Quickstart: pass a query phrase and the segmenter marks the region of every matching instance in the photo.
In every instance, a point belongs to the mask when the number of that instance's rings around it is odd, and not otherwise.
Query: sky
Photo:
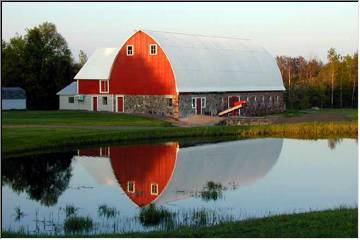
[[[351,54],[358,50],[358,2],[335,3],[327,2],[306,2],[288,3],[276,2],[266,3],[262,2],[214,3],[207,2],[183,3],[179,2],[171,3],[154,2],[148,3],[141,2],[105,3],[78,2],[36,3],[20,3],[2,2],[2,39],[7,41],[17,33],[23,35],[27,28],[31,28],[46,21],[54,23],[57,27],[58,32],[65,38],[76,60],[81,49],[89,56],[98,48],[109,47],[119,47],[137,30],[144,29],[206,35],[248,38],[265,48],[273,55],[302,56],[306,58],[315,57],[325,62],[328,48],[333,47],[341,54]]]

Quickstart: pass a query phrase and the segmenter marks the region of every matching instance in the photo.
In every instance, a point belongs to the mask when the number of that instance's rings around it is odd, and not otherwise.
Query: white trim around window
[[[129,56],[133,56],[134,54],[134,45],[127,45],[126,48],[126,55]]]
[[[150,44],[149,47],[149,54],[152,55],[157,55],[157,44]],[[154,52],[152,51],[153,49],[152,49],[154,46]]]
[[[109,93],[109,80],[99,80],[99,93]],[[102,82],[106,82],[107,87],[107,91],[103,91],[102,86],[101,82],[102,84]]]

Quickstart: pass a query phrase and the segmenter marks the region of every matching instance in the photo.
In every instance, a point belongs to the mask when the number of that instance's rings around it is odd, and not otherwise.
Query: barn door
[[[93,97],[93,111],[98,111],[98,105],[97,107],[98,100],[97,102],[97,97]]]
[[[119,97],[117,97],[117,112],[123,112],[124,110],[123,108],[124,104],[123,106],[124,101],[123,103],[123,97],[121,96]]]
[[[199,97],[200,98],[196,98],[196,114],[202,114],[202,109],[201,98]]]
[[[228,99],[228,108],[234,107],[236,102],[240,100],[238,96],[230,96]],[[230,115],[233,116],[239,116],[239,111],[241,110],[235,110],[231,112]]]

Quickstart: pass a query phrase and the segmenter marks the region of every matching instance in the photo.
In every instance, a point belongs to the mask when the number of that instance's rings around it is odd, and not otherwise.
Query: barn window
[[[276,103],[279,104],[279,96],[276,96]]]
[[[151,186],[151,195],[158,195],[158,184],[152,183]]]
[[[157,45],[155,44],[150,44],[150,55],[157,55]]]
[[[108,103],[108,98],[106,97],[102,97],[102,103],[103,105],[107,105]]]
[[[74,102],[74,98],[75,97],[72,96],[68,97],[68,103],[69,103],[73,104]]]
[[[108,80],[100,80],[100,93],[108,93],[109,91],[109,85]]]
[[[201,100],[201,107],[204,108],[206,107],[206,97],[202,97]]]
[[[173,103],[172,98],[167,98],[167,105],[168,107],[172,107],[173,105]]]
[[[127,56],[133,56],[134,54],[134,46],[132,45],[127,45]]]
[[[195,108],[196,106],[196,99],[194,98],[192,98],[192,108]]]
[[[254,101],[256,104],[257,100],[257,97],[255,95],[254,97]]]
[[[262,103],[266,102],[265,101],[265,97],[263,95],[262,97]]]
[[[135,191],[135,182],[133,181],[128,181],[127,184],[127,191],[131,193],[134,193]]]

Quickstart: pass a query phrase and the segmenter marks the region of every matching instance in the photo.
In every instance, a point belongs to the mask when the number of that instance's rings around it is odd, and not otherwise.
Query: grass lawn
[[[98,125],[107,126],[150,126],[154,127],[165,126],[170,126],[170,123],[156,119],[126,114],[103,113],[99,112],[73,111],[2,111],[2,124],[7,125],[61,125],[94,126]]]
[[[291,238],[295,237],[310,238],[318,237],[337,238],[355,238],[358,234],[358,208],[341,208],[337,209],[296,214],[274,216],[257,219],[252,219],[243,221],[231,222],[208,227],[200,227],[194,228],[188,227],[184,227],[171,231],[161,231],[145,233],[109,234],[102,234],[90,237],[154,237],[158,238],[163,237],[181,237],[185,238],[204,237],[212,238],[213,237],[254,237]],[[3,232],[2,237],[50,237],[45,235],[28,235],[20,233]],[[88,236],[76,236],[74,237],[89,237]]]
[[[296,117],[301,116],[305,114],[321,114],[332,113],[341,114],[347,117],[352,120],[357,120],[358,118],[358,109],[356,108],[324,108],[319,110],[307,109],[299,110],[293,109],[289,109],[286,111],[282,113],[277,114],[273,114],[273,116],[293,117]]]

